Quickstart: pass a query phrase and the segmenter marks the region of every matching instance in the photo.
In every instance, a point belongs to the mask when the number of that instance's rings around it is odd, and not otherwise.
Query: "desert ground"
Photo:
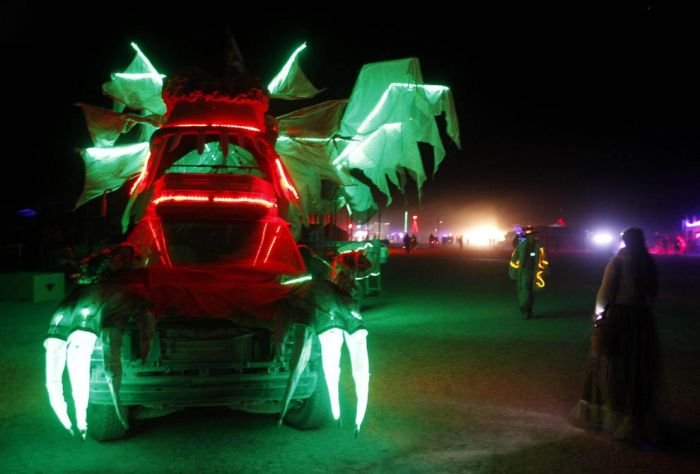
[[[700,258],[687,256],[656,256],[662,284],[656,312],[663,353],[664,380],[661,418],[662,436],[658,444],[645,449],[613,440],[604,433],[583,431],[568,424],[568,414],[580,394],[589,346],[594,296],[609,255],[592,253],[550,253],[551,273],[547,287],[536,295],[535,319],[525,320],[518,312],[514,283],[507,278],[507,251],[420,247],[408,255],[394,248],[383,270],[383,293],[364,300],[363,313],[367,325],[371,372],[368,412],[360,436],[353,438],[354,394],[347,353],[343,355],[341,381],[342,427],[331,425],[312,432],[277,426],[273,416],[237,412],[224,409],[194,409],[135,423],[129,437],[115,442],[77,441],[65,433],[49,406],[44,383],[43,338],[56,301],[42,303],[0,302],[0,316],[4,324],[0,337],[0,470],[4,473],[160,472],[283,473],[608,473],[700,473],[700,272]]]

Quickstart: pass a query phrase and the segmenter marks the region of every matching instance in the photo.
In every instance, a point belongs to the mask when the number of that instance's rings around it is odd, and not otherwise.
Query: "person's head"
[[[637,228],[629,228],[623,232],[621,237],[624,243],[625,247],[629,249],[633,252],[637,252],[641,251],[645,249],[645,241],[643,233],[641,229]]]
[[[538,236],[538,232],[536,228],[533,226],[529,225],[523,229],[523,233],[526,238],[534,239]]]

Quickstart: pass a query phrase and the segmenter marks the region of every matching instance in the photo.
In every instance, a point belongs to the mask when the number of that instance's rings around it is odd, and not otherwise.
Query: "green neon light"
[[[156,73],[114,73],[113,76],[123,79],[136,80],[142,79],[159,78],[162,82],[162,79],[166,77],[165,75]]]
[[[268,91],[275,91],[286,79],[289,74],[293,64],[297,56],[307,47],[305,42],[295,50],[290,57],[283,68],[272,80],[267,87]]]
[[[363,121],[358,128],[358,133],[363,134],[364,130],[374,119],[374,118],[384,106],[387,100],[390,91],[395,87],[395,83],[391,83],[387,88],[382,95],[380,99],[373,109]]]
[[[308,274],[303,276],[285,281],[284,281],[280,284],[285,285],[289,285],[303,282],[312,280],[312,274]]]
[[[154,67],[150,61],[142,52],[135,42],[131,42],[130,44],[140,57],[146,66],[151,70],[152,74],[156,75],[157,76],[162,76],[161,79],[166,76],[158,74],[158,72]]]
[[[381,272],[374,272],[367,275],[361,277],[357,277],[356,276],[355,281],[360,281],[366,279],[370,277],[377,277],[381,275]]]
[[[347,253],[349,253],[367,249],[373,247],[373,244],[370,242],[368,242],[362,246],[355,249],[351,249],[345,250],[340,252],[340,255]]]
[[[401,130],[402,124],[400,123],[389,123],[381,126],[371,135],[362,141],[353,141],[341,152],[339,156],[332,161],[332,164],[336,166],[339,169],[341,165],[340,161],[344,159],[357,150],[361,151],[372,144],[372,137],[378,132],[382,130]]]

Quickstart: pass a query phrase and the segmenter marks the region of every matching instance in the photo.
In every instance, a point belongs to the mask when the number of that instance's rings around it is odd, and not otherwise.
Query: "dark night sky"
[[[309,42],[301,64],[315,86],[328,88],[321,99],[348,97],[360,66],[369,62],[413,56],[420,58],[425,81],[452,87],[459,114],[463,151],[451,147],[441,169],[425,186],[424,212],[446,215],[467,205],[490,201],[506,222],[550,223],[562,214],[571,224],[592,225],[609,218],[651,229],[676,230],[683,215],[700,213],[700,143],[698,124],[700,74],[696,70],[700,32],[693,23],[695,12],[671,2],[631,2],[613,8],[589,3],[566,2],[566,7],[522,5],[515,9],[502,5],[486,8],[470,8],[457,19],[454,11],[403,10],[401,16],[371,13],[354,3],[354,13],[342,15],[316,10],[310,19],[299,12],[263,15],[233,8],[171,9],[139,19],[120,11],[110,16],[62,11],[70,20],[58,22],[56,13],[22,2],[4,2],[1,25],[5,67],[2,82],[5,98],[5,118],[14,121],[5,135],[5,163],[11,163],[3,192],[3,213],[17,206],[71,205],[79,191],[79,159],[72,150],[90,143],[76,101],[108,106],[99,89],[110,73],[127,66],[133,55],[128,43],[135,40],[160,71],[169,75],[186,66],[198,66],[217,74],[223,72],[226,23],[230,25],[251,71],[268,81],[298,43]],[[22,186],[21,191],[8,191],[11,182]]]

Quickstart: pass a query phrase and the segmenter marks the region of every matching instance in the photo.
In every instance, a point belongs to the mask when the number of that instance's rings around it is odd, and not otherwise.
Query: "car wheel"
[[[119,420],[115,411],[115,408],[111,405],[105,405],[89,404],[87,411],[88,434],[97,441],[107,441],[119,439],[125,436],[127,431]],[[124,407],[128,417],[129,407]]]
[[[326,424],[331,418],[331,414],[330,401],[324,374],[319,361],[315,371],[317,375],[317,384],[314,393],[308,398],[302,401],[294,402],[290,407],[284,419],[285,424],[297,429],[304,430],[316,429]]]

